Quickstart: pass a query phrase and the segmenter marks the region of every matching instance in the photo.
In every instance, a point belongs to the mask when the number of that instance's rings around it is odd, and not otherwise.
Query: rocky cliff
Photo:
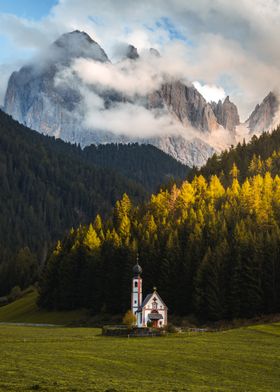
[[[218,128],[218,123],[211,107],[193,85],[188,86],[179,81],[163,84],[160,90],[153,93],[149,96],[149,104],[151,108],[160,106],[162,107],[166,106],[170,112],[177,118],[179,122],[183,124],[186,128],[190,126],[201,132],[210,132]]]
[[[258,104],[246,122],[251,134],[259,134],[265,131],[270,130],[270,128],[276,126],[275,120],[279,110],[279,101],[275,93],[271,92],[264,98],[261,104]]]
[[[73,88],[62,84],[56,85],[56,76],[61,69],[68,67],[73,59],[78,58],[89,58],[101,62],[108,62],[109,60],[103,49],[84,32],[74,31],[74,32],[62,35],[58,40],[54,42],[44,56],[35,63],[21,68],[18,72],[14,72],[9,79],[4,105],[4,109],[7,113],[12,115],[15,119],[33,129],[45,134],[58,136],[67,141],[73,142],[77,142],[80,137],[83,139],[85,135],[80,135],[80,119],[71,114],[80,102],[81,97],[78,89],[73,86]]]
[[[57,79],[61,72],[70,72],[70,66],[75,59],[91,59],[98,63],[104,63],[113,66],[104,50],[84,32],[75,31],[62,35],[37,62],[26,66],[11,75],[6,93],[4,109],[16,119],[39,132],[61,138],[72,143],[79,143],[84,146],[94,143],[120,142],[125,143],[134,141],[153,144],[184,163],[200,166],[212,155],[217,147],[214,141],[220,131],[229,136],[230,144],[234,143],[235,137],[235,129],[240,122],[237,108],[227,97],[224,102],[208,103],[192,84],[186,84],[178,80],[168,80],[162,84],[160,88],[153,91],[147,95],[137,96],[137,105],[141,105],[158,117],[162,115],[170,117],[170,121],[174,126],[174,132],[160,136],[145,138],[139,135],[130,136],[103,130],[94,125],[94,113],[91,127],[86,126],[84,121],[85,113],[84,103],[81,94],[82,81],[77,77],[73,78],[71,83],[58,83]],[[276,109],[276,102],[271,94],[263,104],[257,107],[248,121],[250,129],[265,129]],[[119,102],[128,102],[133,105],[134,99],[119,91],[109,90],[105,88],[99,89],[93,86],[90,91],[95,93],[103,103],[102,111],[116,106]],[[135,46],[129,45],[124,56],[135,64],[141,59]],[[154,49],[150,49],[149,54],[157,58],[161,55]],[[229,146],[220,137],[219,149]]]
[[[220,99],[218,103],[213,102],[212,101],[211,106],[216,117],[218,123],[224,127],[226,129],[233,133],[235,132],[236,128],[240,123],[240,119],[239,117],[238,110],[235,104],[230,101],[229,96],[227,96],[223,103]]]

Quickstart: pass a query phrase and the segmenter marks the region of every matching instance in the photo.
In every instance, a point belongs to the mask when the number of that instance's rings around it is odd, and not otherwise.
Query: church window
[[[136,280],[134,283],[134,287],[137,288],[138,286],[138,282]]]
[[[134,304],[138,303],[137,302],[137,300],[134,300]]]
[[[152,303],[152,308],[155,309],[157,309],[157,303],[155,302]]]

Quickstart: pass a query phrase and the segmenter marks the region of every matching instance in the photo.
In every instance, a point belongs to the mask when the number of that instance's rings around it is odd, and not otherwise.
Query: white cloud
[[[226,96],[224,89],[215,85],[202,84],[198,81],[194,81],[193,84],[197,90],[201,93],[208,103],[209,102],[217,102],[221,99],[223,101]]]
[[[133,97],[136,95],[144,96],[157,90],[165,82],[171,80],[183,80],[187,82],[185,75],[185,62],[178,56],[177,62],[173,62],[174,50],[171,45],[169,52],[167,49],[160,57],[153,55],[148,51],[143,51],[140,58],[136,61],[128,59],[123,59],[115,63],[102,63],[93,60],[80,58],[75,60],[72,66],[73,73],[79,77],[84,84],[97,86],[101,89],[112,89],[122,93],[129,97]],[[60,76],[63,78],[63,74]]]
[[[67,68],[58,73],[55,81],[56,87],[67,85],[73,87],[79,91],[82,99],[74,114],[81,119],[84,128],[110,132],[119,135],[137,138],[147,138],[182,133],[186,133],[186,129],[163,108],[151,109],[146,108],[145,101],[147,94],[154,92],[165,80],[165,75],[159,72],[159,76],[154,79],[150,72],[154,61],[162,62],[161,58],[153,58],[149,56],[144,60],[135,61],[125,60],[114,65],[107,63],[101,63],[90,60],[86,60],[82,59],[74,61],[72,68]],[[108,108],[102,97],[102,92],[112,90],[112,93],[119,92],[125,100],[113,101]],[[190,128],[185,136],[190,138],[194,134],[190,126]],[[131,98],[133,102],[128,102],[126,98]]]
[[[158,115],[158,113],[147,109],[144,107],[139,105],[126,102],[121,102],[106,110],[99,107],[99,101],[96,108],[92,104],[94,98],[85,95],[86,105],[86,114],[84,117],[84,124],[87,128],[105,131],[112,132],[118,135],[122,135],[132,137],[148,138],[166,135],[178,134],[182,128],[177,121],[172,121],[172,117],[167,114]]]

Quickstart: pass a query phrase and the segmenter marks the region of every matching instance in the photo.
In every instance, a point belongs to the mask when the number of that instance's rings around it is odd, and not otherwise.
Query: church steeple
[[[136,277],[141,275],[142,273],[142,269],[140,265],[139,264],[139,254],[137,253],[136,259],[136,263],[133,268],[133,276]]]
[[[139,264],[139,256],[137,253],[136,263],[133,268],[132,290],[131,303],[131,308],[132,312],[136,315],[137,322],[136,322],[138,327],[142,327],[142,315],[141,311],[142,301],[142,277],[141,279],[142,270],[141,266]]]

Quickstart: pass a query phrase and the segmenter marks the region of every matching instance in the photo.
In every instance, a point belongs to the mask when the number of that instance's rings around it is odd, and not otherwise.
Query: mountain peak
[[[158,50],[154,48],[150,48],[149,51],[150,54],[156,57],[160,57],[160,54]]]
[[[228,96],[224,99],[223,103],[220,99],[218,103],[213,102],[212,101],[211,106],[217,119],[218,123],[228,130],[233,133],[235,132],[236,126],[240,124],[240,120],[237,108],[235,104],[230,101],[229,96]]]
[[[229,98],[229,96],[227,96],[224,101],[224,105],[226,103],[230,103],[231,102]]]
[[[96,43],[86,32],[78,30],[73,30],[75,31],[68,32],[61,35],[55,42],[55,44],[62,44],[70,40],[70,41],[75,37],[80,37],[87,40],[88,42],[92,43]]]
[[[109,61],[109,60],[105,52],[96,41],[95,41],[86,33],[82,31],[77,30],[69,32],[62,35],[52,44],[51,49],[55,51],[56,57],[60,58],[67,61],[67,60],[80,57],[85,58],[89,58],[98,61],[105,62]]]
[[[261,133],[268,130],[272,126],[274,117],[279,109],[279,101],[275,93],[270,91],[266,97],[263,100],[261,104],[257,104],[254,110],[246,122],[249,126],[250,132],[253,133]]]
[[[126,58],[128,58],[134,60],[139,58],[139,55],[136,47],[130,44],[129,44],[126,51]]]

